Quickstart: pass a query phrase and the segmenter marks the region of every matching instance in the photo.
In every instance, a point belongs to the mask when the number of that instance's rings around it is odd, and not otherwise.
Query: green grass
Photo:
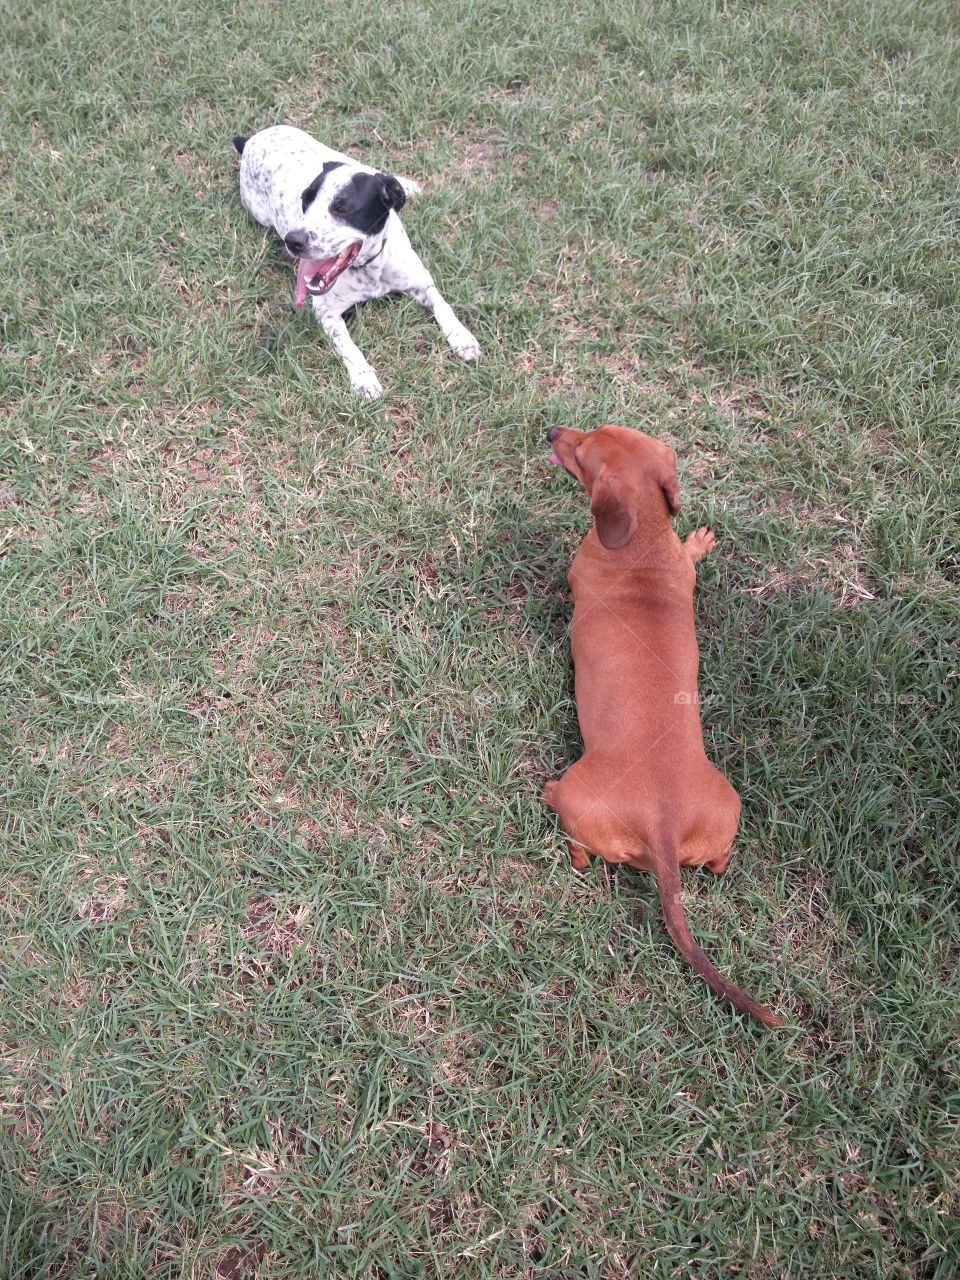
[[[5,763],[0,991],[0,1275],[5,1280],[375,1277],[871,1277],[949,1280],[958,1264],[957,446],[960,22],[952,3],[623,3],[547,7],[528,0],[427,0],[368,5],[16,3],[3,10],[0,494],[0,728]],[[723,971],[792,1020],[786,1033],[767,1034],[709,995],[668,943],[648,877],[596,867],[575,876],[539,788],[577,754],[564,571],[588,519],[582,495],[545,460],[545,427],[611,420],[642,426],[677,446],[685,505],[678,529],[712,521],[721,544],[702,569],[698,604],[707,748],[744,797],[742,831],[726,877],[688,876],[690,926]],[[426,182],[403,216],[441,287],[487,352],[480,367],[463,367],[416,305],[397,298],[359,310],[353,333],[389,391],[376,407],[358,402],[314,322],[292,308],[293,272],[239,204],[230,137],[278,121],[301,122],[334,145]]]

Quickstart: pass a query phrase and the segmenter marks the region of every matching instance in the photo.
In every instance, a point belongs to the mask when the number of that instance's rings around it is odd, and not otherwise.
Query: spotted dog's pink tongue
[[[300,259],[298,265],[295,299],[295,309],[301,309],[305,303],[308,294],[307,282],[331,264],[336,259],[316,260]]]
[[[328,291],[339,277],[351,264],[359,253],[362,246],[362,241],[355,241],[349,245],[338,255],[321,260],[299,259],[295,299],[295,306],[298,310],[304,305],[308,293],[322,295]]]

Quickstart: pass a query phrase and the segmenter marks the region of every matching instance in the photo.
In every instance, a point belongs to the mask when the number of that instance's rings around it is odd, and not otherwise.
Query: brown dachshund
[[[670,524],[680,505],[674,454],[669,446],[635,430],[607,424],[592,433],[558,426],[548,432],[555,460],[587,489],[596,526],[583,539],[568,576],[575,603],[572,628],[576,699],[585,754],[558,779],[547,783],[542,798],[558,815],[567,834],[573,868],[586,868],[589,854],[655,873],[665,922],[670,935],[689,964],[715,991],[767,1026],[783,1026],[781,1017],[757,1004],[716,970],[693,940],[684,918],[679,866],[704,864],[717,875],[728,865],[741,807],[737,792],[707,758],[703,746],[697,691],[699,657],[693,610],[695,563],[715,546],[713,531],[701,527],[681,542]]]

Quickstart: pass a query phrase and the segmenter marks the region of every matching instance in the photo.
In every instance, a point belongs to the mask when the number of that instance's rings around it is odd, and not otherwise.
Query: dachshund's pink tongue
[[[551,452],[549,456],[549,462],[553,464],[558,466],[563,465],[555,452]]]
[[[298,264],[295,298],[295,309],[301,309],[305,303],[307,296],[307,281],[315,276],[322,267],[326,266],[329,260],[313,260],[299,259]]]

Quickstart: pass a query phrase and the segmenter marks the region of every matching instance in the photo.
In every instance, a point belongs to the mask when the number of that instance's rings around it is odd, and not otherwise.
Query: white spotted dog
[[[364,398],[375,399],[384,393],[380,381],[348,333],[342,316],[352,305],[396,291],[407,293],[432,313],[454,353],[469,362],[482,354],[474,336],[461,324],[412,247],[398,216],[407,196],[419,190],[417,183],[375,171],[325,146],[297,128],[278,125],[233,142],[241,157],[239,173],[241,200],[250,214],[264,226],[274,229],[298,264],[295,304],[300,309],[310,294],[315,314],[346,368],[352,385]]]

